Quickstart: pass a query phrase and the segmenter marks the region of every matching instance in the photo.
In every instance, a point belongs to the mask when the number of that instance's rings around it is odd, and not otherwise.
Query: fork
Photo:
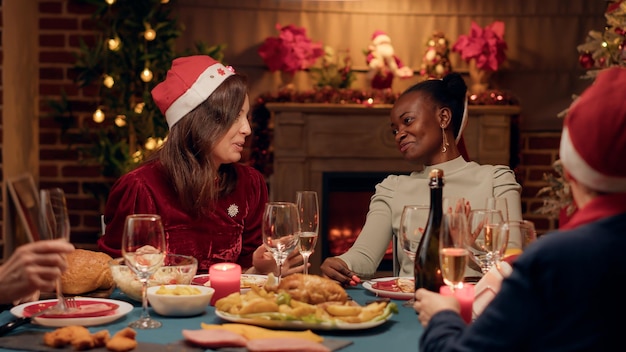
[[[57,304],[40,311],[29,316],[22,316],[0,326],[0,336],[3,336],[18,327],[22,325],[30,323],[34,318],[50,313],[59,312],[59,304]],[[68,308],[69,309],[77,308],[78,306],[74,297],[70,297],[68,298],[64,298],[64,302],[60,303],[65,306],[66,312]]]

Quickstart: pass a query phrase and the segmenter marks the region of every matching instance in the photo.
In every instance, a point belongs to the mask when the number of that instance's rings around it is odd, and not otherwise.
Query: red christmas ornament
[[[584,53],[580,55],[579,60],[580,65],[585,69],[589,69],[593,67],[594,63],[594,60],[591,54],[592,53]]]

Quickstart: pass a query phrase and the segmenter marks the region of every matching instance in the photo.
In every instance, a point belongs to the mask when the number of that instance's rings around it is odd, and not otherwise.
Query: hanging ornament
[[[115,82],[114,81],[113,77],[109,75],[105,74],[104,76],[103,83],[107,88],[112,88]]]
[[[579,62],[582,68],[583,67],[585,69],[590,69],[594,64],[594,60],[591,53],[585,52],[587,53],[582,53],[579,57]]]
[[[116,116],[115,123],[118,127],[124,127],[126,124],[126,116],[122,114]]]
[[[141,73],[141,80],[146,83],[151,81],[153,77],[153,75],[152,71],[148,68],[146,67]]]
[[[141,114],[145,106],[145,103],[143,102],[139,103],[138,102],[135,106],[134,111],[136,114]]]
[[[117,36],[114,37],[109,39],[108,39],[107,43],[109,50],[113,51],[117,51],[120,49],[121,43],[120,38]]]
[[[153,30],[149,24],[145,24],[146,29],[144,33],[144,37],[147,41],[151,41],[155,39],[156,37],[156,32],[154,29]]]
[[[105,117],[105,115],[101,108],[99,108],[94,112],[92,117],[94,122],[98,123],[102,123],[104,121]]]

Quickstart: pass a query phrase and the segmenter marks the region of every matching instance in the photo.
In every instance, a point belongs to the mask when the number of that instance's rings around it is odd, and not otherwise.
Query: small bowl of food
[[[148,301],[155,312],[160,315],[167,316],[189,316],[198,315],[204,313],[215,291],[213,288],[209,287],[194,285],[161,285],[149,287],[147,291]]]
[[[163,265],[148,281],[148,287],[173,284],[190,284],[197,271],[198,260],[191,256],[172,254],[167,253]],[[111,273],[118,289],[133,300],[141,302],[141,283],[133,271],[124,262],[124,258],[116,258],[109,262]]]

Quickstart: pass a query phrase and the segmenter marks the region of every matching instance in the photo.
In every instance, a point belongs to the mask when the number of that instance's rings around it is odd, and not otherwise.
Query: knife
[[[30,323],[32,319],[50,312],[57,307],[55,306],[51,306],[27,317],[25,316],[16,318],[0,326],[0,336],[3,336],[18,327]]]

